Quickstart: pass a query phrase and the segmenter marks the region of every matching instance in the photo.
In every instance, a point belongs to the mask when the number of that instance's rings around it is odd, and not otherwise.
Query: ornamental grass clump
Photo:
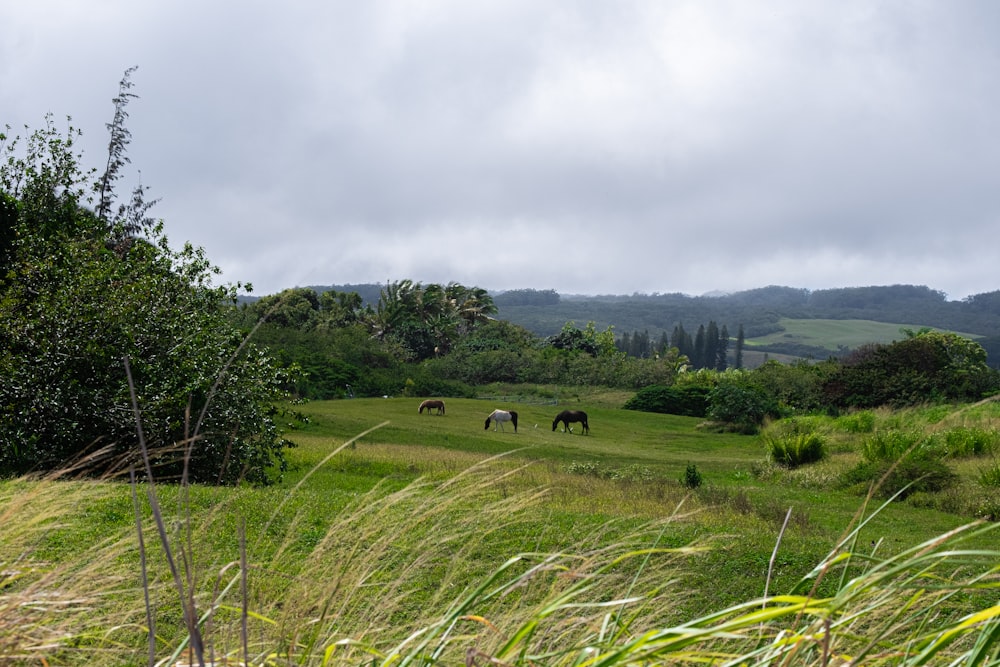
[[[763,440],[767,453],[768,458],[778,465],[787,468],[796,468],[803,465],[820,461],[824,458],[826,454],[824,438],[817,432],[780,435],[771,435],[763,436]]]

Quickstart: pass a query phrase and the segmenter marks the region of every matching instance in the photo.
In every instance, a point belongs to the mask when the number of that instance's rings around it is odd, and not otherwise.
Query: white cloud
[[[99,163],[120,75],[136,64],[130,156],[155,197],[171,238],[203,245],[229,281],[251,281],[263,293],[299,284],[452,280],[489,288],[552,287],[569,293],[701,292],[778,284],[811,288],[900,283],[926,284],[955,298],[1000,288],[995,270],[1000,254],[989,241],[1000,220],[996,175],[999,171],[1000,10],[988,0],[958,3],[844,0],[804,3],[791,0],[577,3],[423,1],[150,3],[41,1],[0,7],[0,124],[40,126],[47,111],[86,130],[87,152]]]

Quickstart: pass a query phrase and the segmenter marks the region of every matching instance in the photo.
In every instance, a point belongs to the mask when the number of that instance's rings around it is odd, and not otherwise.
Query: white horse
[[[496,431],[498,426],[502,432],[504,422],[512,422],[515,434],[517,431],[518,416],[516,411],[507,411],[496,409],[486,418],[485,425],[485,430],[488,430],[491,420],[495,422],[494,429]]]

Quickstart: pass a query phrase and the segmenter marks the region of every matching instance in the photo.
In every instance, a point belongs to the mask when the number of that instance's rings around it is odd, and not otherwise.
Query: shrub
[[[741,433],[756,433],[767,417],[778,416],[778,406],[764,390],[740,376],[724,376],[710,393],[708,415],[712,420],[734,426]]]
[[[27,138],[22,155],[17,141],[5,146],[0,140],[0,193],[12,207],[6,221],[18,242],[3,252],[6,264],[0,274],[0,444],[0,471],[8,474],[62,469],[88,453],[88,447],[106,446],[102,457],[89,460],[94,473],[116,470],[136,461],[139,445],[132,396],[142,415],[143,442],[163,453],[155,463],[162,476],[187,474],[192,481],[266,483],[284,464],[284,442],[274,423],[272,404],[288,381],[268,354],[244,340],[225,312],[235,301],[239,286],[212,287],[217,272],[201,250],[186,243],[180,251],[170,247],[162,223],[147,217],[142,188],[113,216],[104,217],[90,210],[86,190],[97,185],[72,153],[73,135],[64,139],[51,125]],[[102,191],[101,209],[109,207],[112,193]],[[189,461],[176,450],[191,444]],[[119,150],[123,128],[117,125]]]
[[[684,475],[681,481],[686,488],[695,489],[701,486],[703,482],[703,477],[695,464],[689,463],[686,468]]]
[[[657,385],[644,388],[637,393],[624,404],[624,409],[684,416],[705,417],[708,409],[708,399],[710,391],[707,387],[696,386],[670,387]]]

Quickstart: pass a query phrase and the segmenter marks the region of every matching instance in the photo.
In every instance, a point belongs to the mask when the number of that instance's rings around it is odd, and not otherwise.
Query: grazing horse
[[[518,416],[517,412],[511,411],[505,411],[497,409],[495,410],[486,418],[484,430],[488,430],[491,420],[495,422],[494,429],[496,432],[498,425],[501,431],[503,429],[503,423],[508,421],[513,423],[515,433],[517,432]]]
[[[569,430],[569,424],[575,422],[582,422],[583,433],[589,434],[589,426],[587,414],[583,411],[571,410],[564,410],[557,415],[552,424],[552,430],[555,431],[558,423],[563,421],[563,431]]]
[[[418,413],[422,414],[426,408],[430,415],[431,409],[437,409],[437,415],[445,415],[445,405],[442,400],[430,399],[422,402],[419,406]]]

